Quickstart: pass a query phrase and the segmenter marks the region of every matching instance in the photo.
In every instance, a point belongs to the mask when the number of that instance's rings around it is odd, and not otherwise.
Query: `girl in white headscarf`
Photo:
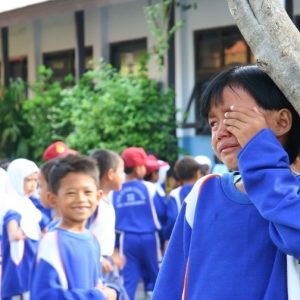
[[[41,234],[41,230],[39,224],[42,219],[41,212],[37,209],[29,198],[35,191],[37,187],[37,178],[39,170],[35,163],[26,159],[21,158],[15,160],[10,163],[7,170],[6,203],[6,211],[4,215],[3,222],[2,255],[3,255],[2,276],[2,300],[10,299],[15,296],[19,296],[22,299],[29,299],[29,282],[31,270],[38,244]]]

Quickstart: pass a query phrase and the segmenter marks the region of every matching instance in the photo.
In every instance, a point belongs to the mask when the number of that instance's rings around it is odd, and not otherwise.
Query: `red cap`
[[[58,141],[53,143],[44,151],[43,156],[43,160],[46,161],[47,161],[54,158],[63,157],[71,154],[76,155],[78,152],[72,149],[68,148],[68,146],[64,143],[62,141]]]
[[[146,166],[148,161],[148,159],[147,155],[142,147],[129,147],[123,151],[121,155],[124,161],[125,167],[135,167],[143,165]]]
[[[148,154],[148,162],[146,166],[147,172],[147,174],[153,173],[155,171],[159,170],[160,167],[157,159],[154,155],[150,154],[149,156]]]
[[[153,173],[153,172],[158,170],[163,166],[168,165],[168,163],[164,161],[158,160],[155,155],[150,154],[149,156],[148,154],[148,160],[146,166],[147,170],[147,174]]]

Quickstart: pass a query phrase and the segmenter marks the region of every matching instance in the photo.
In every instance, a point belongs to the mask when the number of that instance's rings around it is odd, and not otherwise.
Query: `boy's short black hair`
[[[48,184],[49,182],[49,176],[51,169],[56,163],[56,159],[55,158],[50,160],[49,160],[44,163],[40,166],[40,171],[43,176]]]
[[[94,179],[96,185],[99,189],[99,172],[97,164],[95,160],[89,157],[81,155],[68,155],[68,156],[61,158],[56,159],[55,163],[52,167],[49,174],[49,180],[48,182],[50,191],[55,194],[57,194],[60,187],[61,180],[70,173],[83,173],[88,175]]]
[[[300,117],[292,105],[273,81],[267,74],[254,65],[250,65],[248,66],[237,66],[226,70],[217,75],[207,86],[202,94],[200,102],[201,106],[200,110],[203,117],[208,119],[209,112],[212,105],[217,105],[223,102],[222,94],[225,87],[236,88],[242,88],[254,98],[258,106],[266,110],[279,110],[285,108],[291,112],[292,116],[292,126],[288,134],[287,144],[283,145],[289,156],[290,164],[294,161],[300,149]]]
[[[196,174],[200,169],[200,167],[199,165],[193,157],[189,156],[185,156],[178,160],[177,160],[174,166],[174,171],[176,175],[176,177],[180,180],[189,180],[194,178]]]
[[[136,167],[124,167],[124,173],[128,175],[129,174],[133,173],[133,172],[135,168]]]
[[[110,169],[116,170],[118,166],[119,160],[122,159],[118,154],[112,151],[103,149],[96,149],[91,155],[91,156],[97,163],[99,168],[100,176],[100,180],[106,172]]]

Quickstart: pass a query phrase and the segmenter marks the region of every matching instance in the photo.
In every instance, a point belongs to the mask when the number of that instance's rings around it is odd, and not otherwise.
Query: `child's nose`
[[[224,123],[222,122],[220,122],[217,133],[217,138],[220,139],[222,138],[230,135],[230,133],[227,129]]]
[[[85,193],[83,192],[79,192],[78,195],[79,200],[81,201],[85,201],[87,197]]]

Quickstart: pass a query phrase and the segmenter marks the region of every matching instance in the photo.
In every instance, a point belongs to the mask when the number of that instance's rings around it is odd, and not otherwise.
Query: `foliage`
[[[25,157],[29,156],[30,148],[28,142],[28,140],[31,134],[31,129],[27,122],[26,118],[23,113],[23,105],[26,99],[26,87],[23,81],[19,79],[11,81],[9,87],[6,88],[2,87],[2,93],[0,96],[0,114],[1,112],[0,125],[1,130],[0,139],[0,156],[4,158]]]
[[[30,144],[34,150],[32,156],[36,160],[40,160],[44,149],[53,141],[58,140],[64,140],[67,135],[73,130],[72,124],[70,122],[70,109],[73,107],[69,107],[65,104],[64,97],[65,92],[61,86],[66,83],[61,83],[51,80],[52,75],[52,71],[44,66],[40,66],[38,72],[38,76],[36,81],[31,88],[34,95],[30,100],[24,103],[24,110],[25,116],[33,131],[30,140]],[[66,78],[65,82],[71,82],[73,78]]]
[[[176,138],[174,134],[176,125],[173,117],[175,113],[174,108],[174,93],[171,89],[161,92],[159,82],[149,79],[146,75],[147,71],[143,63],[139,75],[122,75],[107,64],[102,63],[100,67],[100,71],[91,71],[85,74],[81,80],[78,86],[74,87],[68,98],[71,103],[75,98],[78,104],[72,112],[72,123],[74,126],[74,130],[67,138],[68,144],[84,153],[96,148],[105,148],[114,150],[120,153],[125,147],[132,146],[140,146],[145,148],[149,152],[153,152],[157,154],[161,157],[172,161],[176,159],[177,153]]]
[[[177,147],[175,134],[176,124],[174,120],[175,111],[174,102],[174,91],[170,89],[161,90],[160,83],[147,77],[146,61],[142,64],[138,75],[122,75],[106,63],[101,63],[99,69],[85,73],[78,84],[71,88],[65,89],[57,82],[51,82],[51,71],[42,66],[39,71],[39,77],[32,87],[34,94],[32,98],[24,103],[25,116],[33,130],[28,143],[34,148],[33,157],[37,161],[41,160],[43,150],[52,142],[56,140],[63,140],[71,147],[77,149],[80,153],[85,154],[96,148],[102,148],[111,149],[119,152],[128,146],[139,146],[144,147],[146,151],[156,153],[162,158],[171,161],[175,161],[177,157]]]
[[[177,21],[174,25],[170,27],[170,20],[172,12],[173,5],[177,2],[174,0],[163,0],[163,1],[153,4],[146,6],[144,10],[144,13],[150,34],[153,36],[154,42],[152,53],[156,59],[159,67],[162,68],[164,64],[164,58],[169,48],[169,43],[171,39],[174,35],[177,30],[181,27],[183,23],[181,20]]]

